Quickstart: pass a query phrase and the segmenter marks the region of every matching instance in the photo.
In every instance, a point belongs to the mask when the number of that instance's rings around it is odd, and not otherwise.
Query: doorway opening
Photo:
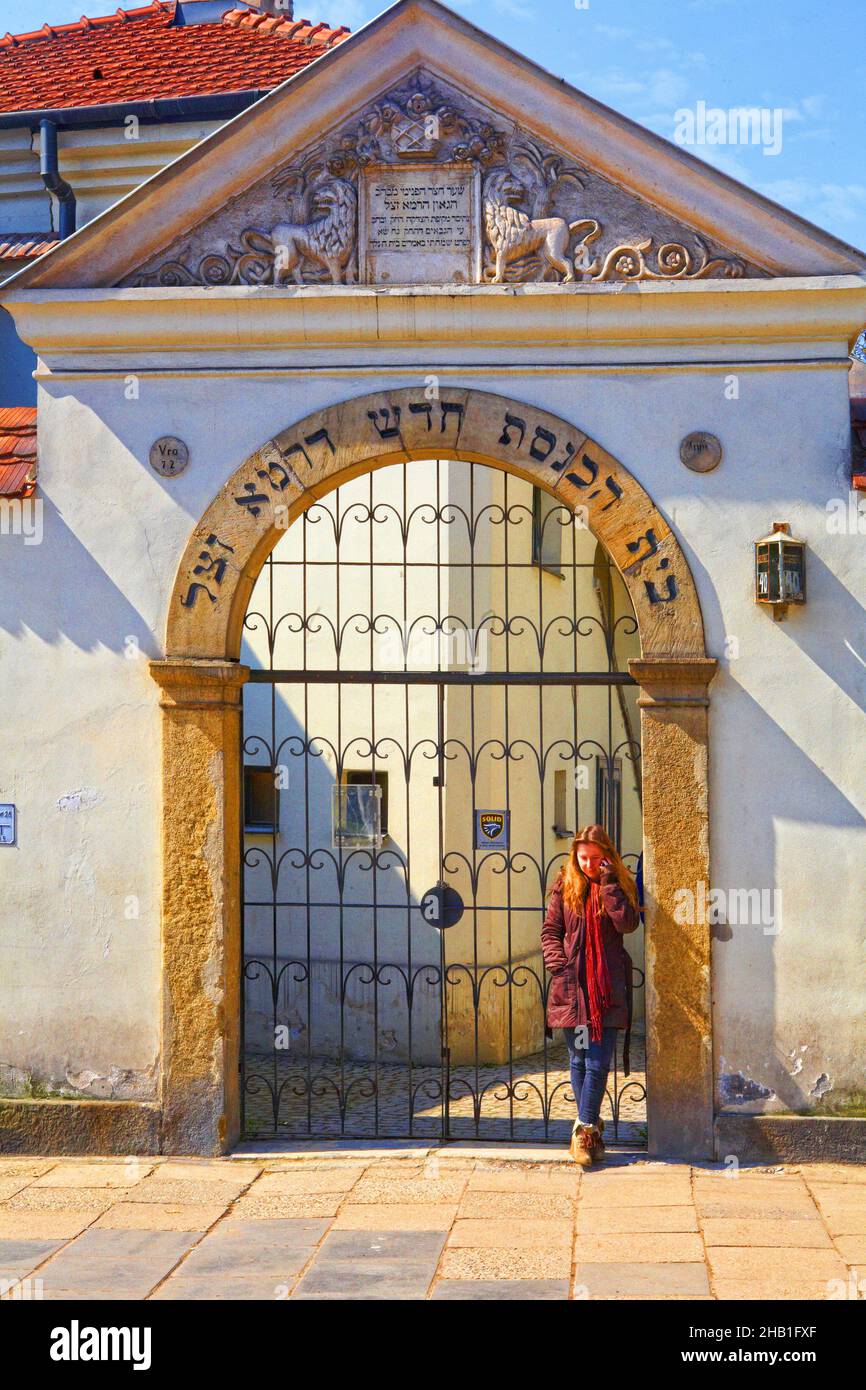
[[[546,897],[578,825],[603,822],[632,872],[637,870],[642,844],[639,694],[626,663],[640,651],[634,612],[625,585],[605,551],[573,511],[531,483],[486,464],[432,460],[391,464],[341,485],[302,513],[265,560],[248,606],[241,659],[252,670],[243,694],[242,760],[245,782],[242,815],[243,982],[241,1090],[245,1137],[493,1139],[566,1142],[575,1114],[562,1035],[545,1036],[548,982],[539,947]],[[631,1073],[622,1075],[621,1033],[602,1111],[607,1143],[645,1142],[643,927],[627,943],[635,967]]]

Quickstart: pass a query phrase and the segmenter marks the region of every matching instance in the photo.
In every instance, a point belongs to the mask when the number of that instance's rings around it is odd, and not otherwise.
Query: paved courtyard
[[[866,1292],[866,1166],[824,1164],[742,1169],[732,1177],[722,1167],[650,1160],[638,1153],[616,1152],[602,1166],[577,1171],[559,1149],[406,1145],[371,1147],[345,1145],[270,1152],[266,1146],[221,1160],[0,1158],[0,1276],[5,1298],[84,1299],[309,1299],[522,1300],[600,1299],[713,1300],[862,1298]]]
[[[542,1051],[507,1064],[452,1067],[449,1078],[447,1132],[443,1124],[441,1068],[379,1062],[352,1062],[313,1057],[300,1063],[288,1053],[247,1054],[245,1058],[245,1133],[252,1135],[278,1132],[284,1136],[327,1135],[437,1138],[446,1132],[454,1139],[531,1141],[567,1145],[576,1112],[565,1044],[558,1039]],[[606,1136],[638,1148],[646,1140],[645,1037],[637,1029],[632,1033],[629,1076],[624,1077],[621,1066],[622,1044],[620,1035],[601,1113],[606,1125]]]

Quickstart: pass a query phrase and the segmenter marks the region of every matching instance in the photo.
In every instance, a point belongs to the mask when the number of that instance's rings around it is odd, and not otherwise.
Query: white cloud
[[[603,24],[596,24],[593,26],[595,32],[599,33],[615,42],[625,41],[635,37],[635,31],[631,29]]]
[[[802,177],[761,183],[756,186],[766,196],[807,216],[809,220],[827,224],[844,224],[853,225],[860,222],[866,214],[866,185],[857,183],[844,184],[828,182],[824,183]]]

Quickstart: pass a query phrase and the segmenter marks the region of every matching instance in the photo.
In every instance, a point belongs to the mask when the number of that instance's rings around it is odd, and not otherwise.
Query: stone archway
[[[239,1124],[238,1065],[241,961],[238,868],[240,856],[240,698],[247,671],[238,661],[244,615],[259,568],[288,525],[313,500],[354,476],[394,462],[435,457],[484,463],[513,472],[578,508],[617,566],[629,590],[639,626],[642,656],[629,664],[641,691],[644,798],[644,871],[646,899],[648,1121],[650,1151],[702,1158],[712,1156],[713,1100],[709,927],[675,921],[676,890],[708,881],[707,688],[717,664],[706,657],[700,608],[690,570],[674,534],[638,481],[615,459],[568,421],[519,401],[474,389],[446,388],[433,400],[417,388],[356,397],[308,416],[264,444],[232,475],[195,528],[180,564],[168,610],[164,660],[150,663],[163,692],[163,1057],[161,1090],[164,1149],[180,1152],[220,1152],[236,1142]]]

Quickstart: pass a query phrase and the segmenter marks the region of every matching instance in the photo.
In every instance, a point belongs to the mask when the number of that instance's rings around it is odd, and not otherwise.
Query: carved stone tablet
[[[360,185],[360,283],[409,284],[476,283],[480,278],[480,192],[478,172],[468,165],[420,163],[363,170]]]

